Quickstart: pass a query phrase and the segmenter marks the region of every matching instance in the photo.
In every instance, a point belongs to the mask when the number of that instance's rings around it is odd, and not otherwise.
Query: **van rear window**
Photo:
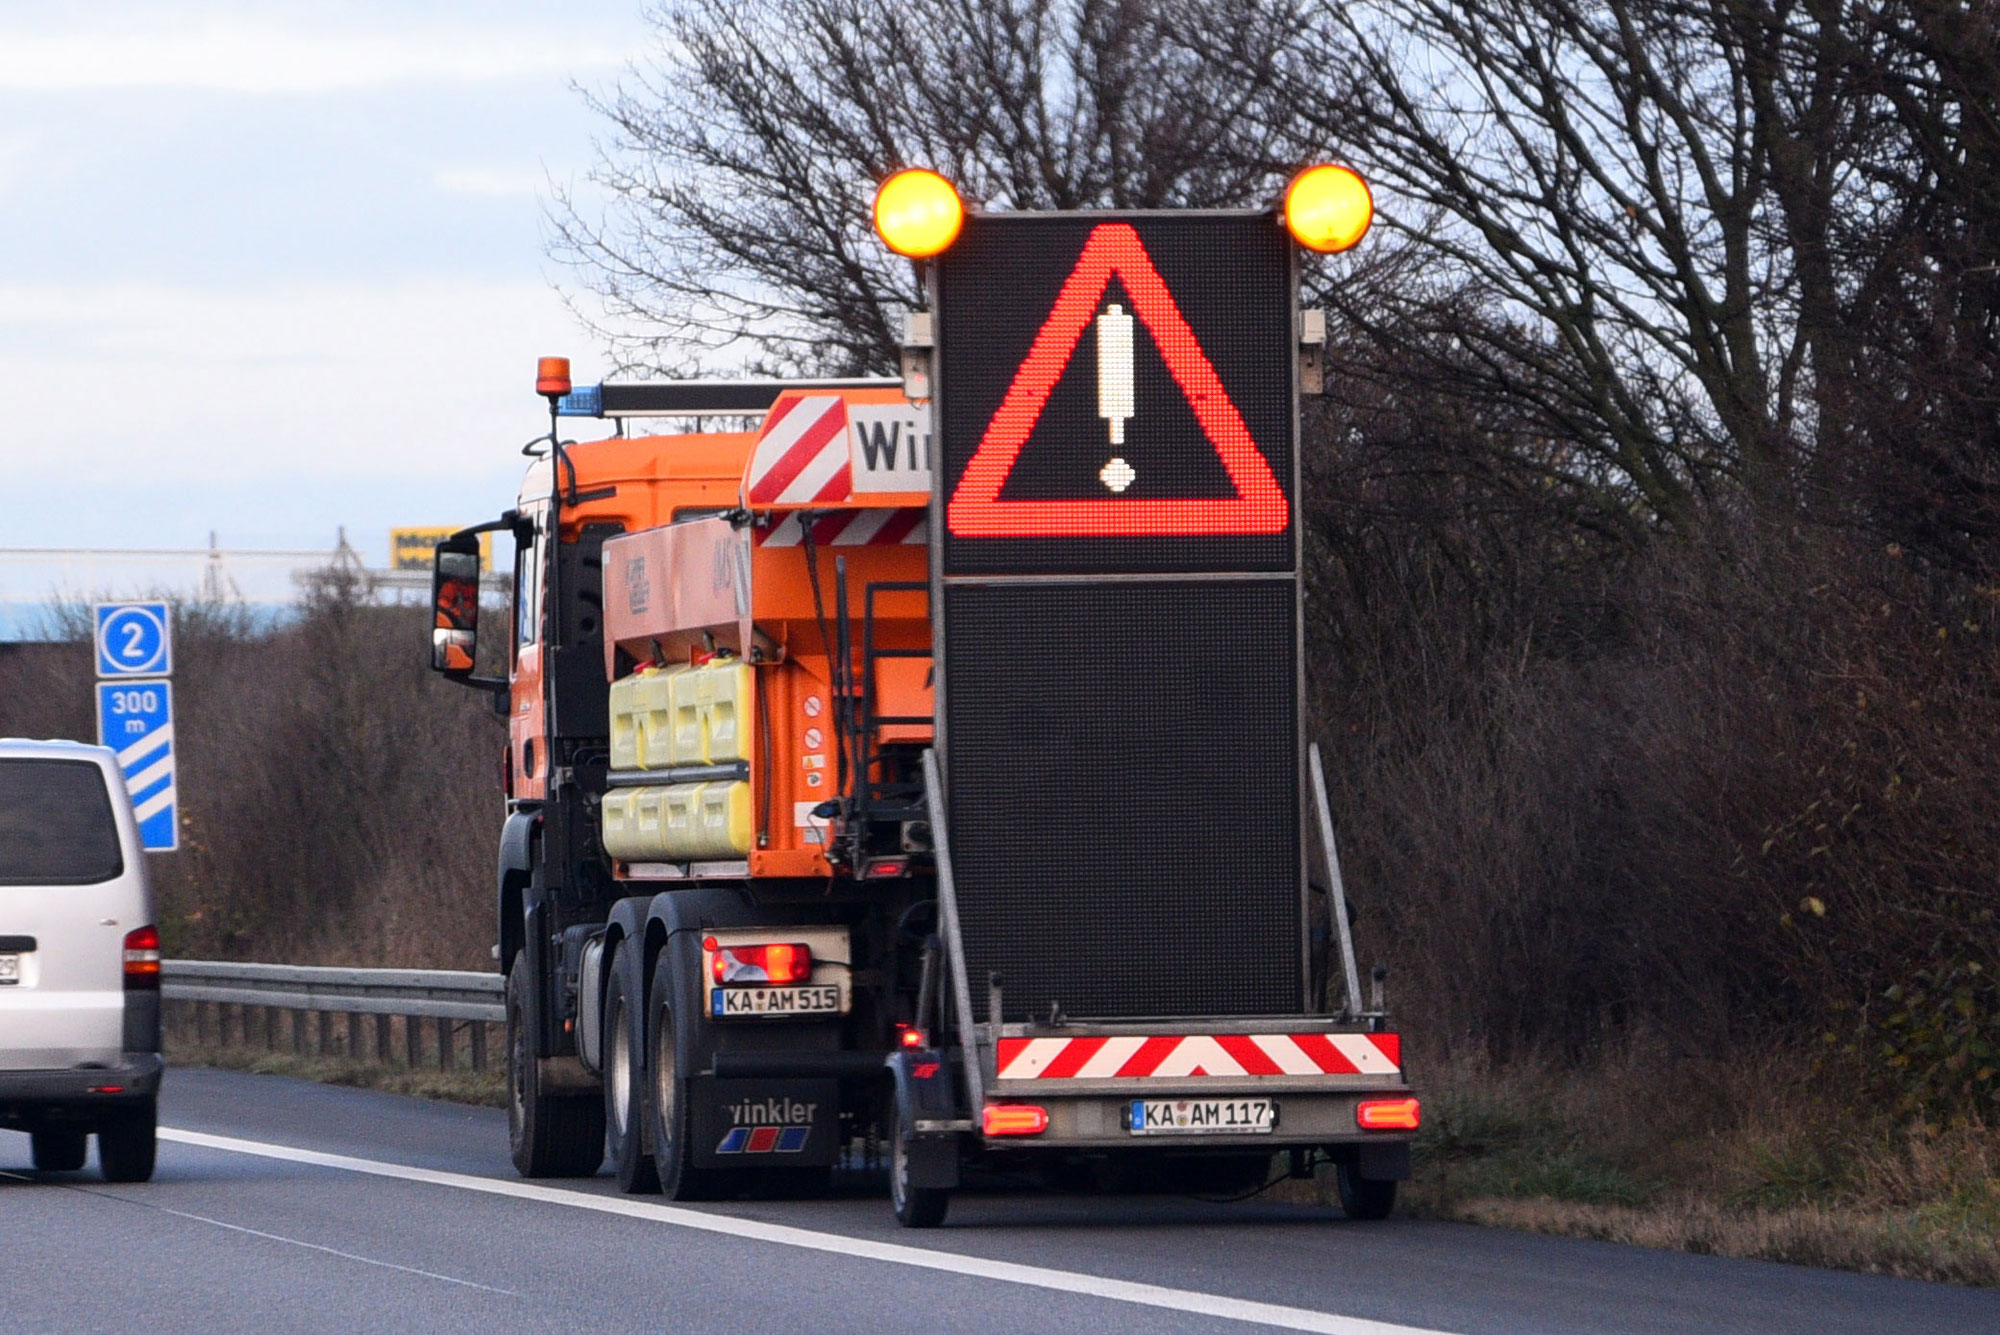
[[[0,759],[0,885],[94,884],[116,878],[123,870],[118,828],[101,769],[91,761],[43,759]]]

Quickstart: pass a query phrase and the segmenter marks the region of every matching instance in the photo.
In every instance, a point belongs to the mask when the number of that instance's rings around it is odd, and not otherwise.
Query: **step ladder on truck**
[[[561,358],[539,368],[552,419],[513,511],[438,544],[432,663],[448,677],[489,692],[510,723],[498,881],[498,958],[507,978],[511,1151],[525,1176],[591,1175],[608,1154],[623,1188],[689,1199],[820,1187],[837,1163],[880,1161],[901,1223],[934,1227],[969,1172],[1026,1167],[1059,1179],[1230,1193],[1331,1162],[1350,1215],[1387,1215],[1420,1117],[1381,993],[1363,1000],[1322,772],[1301,721],[1298,400],[1316,387],[1324,326],[1297,305],[1301,245],[1338,250],[1366,229],[1366,188],[1341,168],[1304,171],[1271,210],[1136,213],[968,213],[941,177],[902,172],[877,197],[877,231],[923,266],[929,308],[909,316],[900,380],[572,384]],[[480,633],[479,539],[495,528],[515,537],[514,615]],[[738,418],[748,429],[631,436],[646,417]],[[562,442],[563,417],[611,421],[607,438]]]

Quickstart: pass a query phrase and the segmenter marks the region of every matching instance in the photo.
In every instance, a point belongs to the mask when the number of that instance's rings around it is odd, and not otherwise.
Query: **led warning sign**
[[[1292,569],[1294,547],[1293,260],[1287,235],[1269,214],[976,215],[937,266],[945,551],[947,573],[1105,573]]]

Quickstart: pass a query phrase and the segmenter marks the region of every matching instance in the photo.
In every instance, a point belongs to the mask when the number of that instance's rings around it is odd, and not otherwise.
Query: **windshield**
[[[117,824],[100,767],[90,760],[0,759],[0,885],[94,884],[118,877],[124,871]]]

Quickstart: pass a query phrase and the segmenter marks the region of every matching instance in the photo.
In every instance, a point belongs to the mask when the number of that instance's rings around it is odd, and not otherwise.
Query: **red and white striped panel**
[[[848,422],[844,400],[840,396],[808,395],[781,399],[767,415],[748,470],[748,495],[751,505],[796,504],[849,499],[852,495]]]
[[[1391,1075],[1400,1073],[1400,1036],[1395,1034],[1305,1033],[1301,1034],[1175,1035],[1055,1038],[1002,1038],[998,1050],[998,1079],[1094,1079],[1346,1075]]]
[[[924,545],[927,541],[927,512],[924,508],[895,508],[847,510],[821,514],[813,523],[812,537],[815,546]],[[791,547],[802,545],[804,531],[800,514],[785,514],[777,523],[754,530],[754,541],[758,546]]]

